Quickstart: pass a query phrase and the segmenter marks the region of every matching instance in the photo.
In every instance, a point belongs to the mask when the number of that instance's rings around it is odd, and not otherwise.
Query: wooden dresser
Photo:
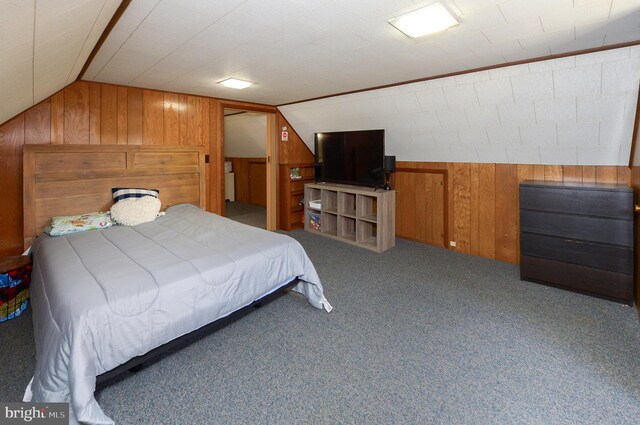
[[[625,185],[525,181],[520,186],[520,269],[521,279],[559,287],[628,304],[633,304],[634,242],[633,190]]]

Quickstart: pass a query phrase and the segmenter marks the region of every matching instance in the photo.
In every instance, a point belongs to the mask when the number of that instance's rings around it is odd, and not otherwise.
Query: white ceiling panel
[[[282,104],[318,97],[538,57],[640,40],[640,2],[634,0],[441,0],[455,16],[460,24],[443,32],[412,40],[394,29],[386,20],[414,9],[431,4],[434,0],[151,0],[134,0],[127,8],[92,61],[83,79],[271,104]],[[74,80],[121,1],[117,0],[4,0],[0,31],[3,41],[0,51],[1,91],[7,101],[0,108],[1,122]],[[554,98],[553,69],[542,69],[551,66],[574,68],[577,64],[560,60],[492,70],[485,74],[429,83],[411,90],[416,95],[392,101],[398,123],[406,123],[405,115],[436,113],[425,92],[440,87],[454,87],[440,93],[449,107],[467,109],[474,123],[483,118],[479,107],[495,107],[513,119],[531,120],[528,103],[535,97]],[[632,66],[614,71],[602,59],[602,89],[626,90]],[[564,73],[557,73],[561,94],[580,97],[594,91],[596,70],[585,77],[583,88],[567,82]],[[250,80],[256,85],[241,91],[220,87],[215,83],[231,76]],[[503,99],[509,100],[509,85],[516,108],[510,114],[502,111]],[[369,122],[373,117],[361,114],[359,123]],[[385,106],[376,102],[373,109],[377,115]],[[498,91],[497,98],[490,95],[492,84]],[[450,123],[456,119],[442,115]],[[475,87],[470,92],[463,84]]]
[[[0,16],[0,73],[0,92],[2,101],[0,105],[0,123],[51,95],[76,79],[97,41],[120,4],[119,0],[49,0],[45,1],[23,0],[3,0]]]
[[[425,82],[327,98],[281,106],[279,108],[311,150],[315,132],[379,128],[385,128],[385,148],[388,154],[406,161],[433,161],[585,165],[627,165],[640,80],[640,47],[625,47],[618,49],[524,64],[431,80]],[[366,127],[361,119],[363,114],[367,116]]]
[[[640,39],[640,3],[630,0],[441,0],[461,23],[446,31],[419,39],[410,39],[393,28],[386,20],[435,1],[431,0],[280,0],[267,2],[259,0],[192,1],[182,0],[142,0],[132,2],[98,53],[86,74],[85,79],[167,90],[181,88],[185,92],[230,97],[234,99],[279,104],[460,71],[576,50],[598,47],[615,42]],[[257,85],[242,91],[229,91],[211,85],[230,76],[252,80]]]
[[[3,11],[0,15],[0,39],[2,43],[0,50],[0,94],[0,123],[7,120],[17,113],[33,104],[33,67],[32,56],[29,52],[33,52],[34,14],[34,2],[19,0],[3,2]]]

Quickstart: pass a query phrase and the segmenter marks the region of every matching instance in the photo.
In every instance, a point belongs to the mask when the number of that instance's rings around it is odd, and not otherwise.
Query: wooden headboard
[[[98,211],[108,211],[112,205],[112,187],[138,187],[159,189],[163,209],[179,203],[190,203],[205,209],[206,196],[205,188],[204,147],[187,147],[96,145],[25,145],[23,153],[24,241],[25,248],[31,245],[32,240],[48,225],[53,216],[81,214]]]

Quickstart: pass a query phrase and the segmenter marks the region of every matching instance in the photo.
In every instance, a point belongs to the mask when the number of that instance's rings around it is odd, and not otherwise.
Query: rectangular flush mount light
[[[248,87],[252,85],[252,83],[247,81],[237,79],[233,78],[229,78],[225,80],[224,80],[219,83],[226,87],[237,89],[243,89]]]
[[[411,38],[417,38],[429,34],[441,31],[445,29],[458,24],[458,22],[447,10],[441,3],[436,3],[429,6],[418,9],[388,21],[392,25]]]

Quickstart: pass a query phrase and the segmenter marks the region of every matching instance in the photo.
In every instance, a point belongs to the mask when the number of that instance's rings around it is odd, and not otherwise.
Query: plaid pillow
[[[159,189],[132,188],[112,188],[112,192],[113,198],[115,203],[123,199],[130,198],[140,198],[144,196],[151,196],[159,198]]]

